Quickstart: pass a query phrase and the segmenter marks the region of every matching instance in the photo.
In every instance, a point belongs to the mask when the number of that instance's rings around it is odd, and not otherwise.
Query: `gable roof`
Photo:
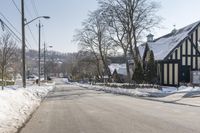
[[[146,42],[151,50],[153,50],[154,54],[155,60],[164,60],[172,50],[178,46],[193,30],[195,28],[200,24],[200,21],[199,21],[185,27],[178,30],[173,30],[172,32],[157,39],[152,42]],[[145,49],[145,44],[143,44],[138,47],[141,56],[143,56]]]

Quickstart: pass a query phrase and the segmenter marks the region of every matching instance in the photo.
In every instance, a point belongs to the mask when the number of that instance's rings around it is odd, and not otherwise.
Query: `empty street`
[[[200,108],[159,102],[149,101],[126,96],[116,95],[102,92],[98,91],[88,90],[78,87],[70,85],[65,85],[60,83],[52,92],[50,92],[46,99],[42,103],[36,112],[35,112],[30,120],[20,132],[23,133],[200,133],[200,127],[199,125],[200,121],[200,117],[198,117],[200,112]]]

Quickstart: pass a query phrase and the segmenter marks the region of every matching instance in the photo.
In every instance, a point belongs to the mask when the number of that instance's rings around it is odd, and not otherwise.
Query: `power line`
[[[21,42],[21,40],[19,36],[15,33],[16,32],[20,35],[22,34],[16,29],[16,28],[5,16],[1,11],[0,14],[12,28],[16,31],[15,32],[7,25],[4,21],[0,19],[0,20],[3,24],[4,25],[6,26],[9,31],[9,33],[13,34],[18,41]],[[26,40],[27,43],[30,47],[30,44],[26,38]],[[27,46],[26,45],[26,47],[27,47]]]
[[[35,43],[37,44],[37,41],[29,25],[28,24],[28,29]]]
[[[27,25],[27,26],[32,38],[37,45],[37,41],[29,25]],[[33,18],[31,11],[30,13],[29,7],[28,9],[26,4],[25,2],[25,7],[31,18]],[[31,0],[31,1],[32,1],[33,0]]]
[[[21,42],[22,41],[18,35],[7,25],[4,21],[0,19],[0,21],[3,25],[3,27],[6,27],[7,31],[8,32],[12,35],[13,35],[16,40],[16,41]],[[30,42],[29,44],[28,40],[26,40],[27,43],[30,47]],[[28,48],[27,44],[26,47]],[[15,28],[14,26],[13,28]]]
[[[29,14],[32,19],[33,17],[33,16],[31,12],[27,6],[26,2],[25,4],[25,8],[28,13]],[[31,0],[31,1],[32,1],[33,0]]]
[[[16,35],[16,34],[4,21],[0,19],[0,20],[7,29],[19,40],[17,41],[22,41],[18,35]]]
[[[43,26],[42,31],[43,37],[44,39],[42,40],[46,40],[45,32],[45,28]]]
[[[15,30],[16,31],[17,31],[17,33],[21,34],[19,31],[18,33],[17,29],[11,24],[5,16],[1,13],[1,14],[5,19]],[[20,14],[22,14],[15,1],[13,0],[11,0],[16,8]],[[35,39],[31,30],[29,26],[28,27],[28,28],[30,32],[33,39],[34,41]],[[27,44],[28,44],[31,49],[31,46],[27,39],[25,39]],[[28,9],[29,8],[26,8],[28,11],[30,15],[31,15],[31,14]],[[27,45],[26,46],[28,49]]]
[[[37,16],[39,16],[37,9],[36,4],[34,0],[31,0],[31,3],[33,8],[36,15]],[[32,38],[37,45],[37,41],[29,25],[27,25],[28,27],[28,29],[30,33]],[[20,34],[21,34],[10,22],[2,13],[1,14],[7,22],[11,25],[13,29],[15,29],[16,32]],[[11,0],[14,5],[20,14],[22,14],[15,1],[13,0]],[[32,15],[30,11],[25,4],[25,7],[27,11],[31,17],[32,19]],[[31,46],[27,39],[26,40],[26,41],[30,48],[31,48]],[[27,45],[26,46],[27,48]]]
[[[13,0],[12,1],[13,3],[16,8],[20,14],[22,14],[15,1]]]
[[[7,24],[8,22],[10,26],[19,34],[21,34],[10,21],[4,16],[2,12],[0,12],[0,14],[7,22]]]
[[[39,15],[36,5],[35,0],[31,0],[31,3],[33,8],[36,15],[36,16],[40,16]]]

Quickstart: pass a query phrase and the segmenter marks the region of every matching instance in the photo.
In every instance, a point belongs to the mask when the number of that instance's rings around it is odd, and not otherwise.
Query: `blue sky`
[[[78,49],[77,45],[72,41],[75,30],[81,27],[83,20],[87,18],[88,11],[92,11],[97,8],[97,4],[96,0],[25,0],[26,4],[25,10],[26,12],[26,16],[27,20],[30,20],[38,15],[48,15],[52,18],[49,20],[41,20],[44,26],[42,30],[42,43],[45,41],[49,45],[53,45],[53,49],[57,51],[64,52],[76,52]],[[155,0],[161,3],[161,8],[158,13],[163,19],[161,24],[162,28],[161,29],[157,29],[151,32],[157,37],[163,35],[169,32],[173,29],[173,25],[176,25],[177,29],[199,20],[200,20],[200,7],[199,9],[200,1],[198,0]],[[13,0],[1,0],[0,9],[0,13],[3,13],[10,22],[16,27],[19,32],[21,32],[20,27],[21,29],[20,20],[21,22],[20,14],[17,10],[12,1]],[[33,32],[35,40],[33,39],[27,27],[27,39],[29,43],[28,45],[29,49],[37,49],[38,31],[36,25],[38,22],[37,20],[29,25],[32,32]],[[19,9],[20,7],[20,0],[14,0]],[[34,1],[38,12],[35,12],[34,5]],[[0,14],[0,18],[4,20],[1,15]],[[1,28],[0,32],[2,32]]]

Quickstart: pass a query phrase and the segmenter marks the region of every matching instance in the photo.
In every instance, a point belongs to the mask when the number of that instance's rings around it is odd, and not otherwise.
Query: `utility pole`
[[[39,51],[38,57],[39,61],[38,59],[38,75],[39,73],[38,80],[38,84],[40,87],[40,50],[41,44],[40,46],[41,40],[41,24],[39,20],[39,26],[38,24],[39,30],[39,48],[38,53]]]
[[[47,80],[46,75],[46,45],[44,41],[44,71],[43,69],[44,73],[44,80],[46,81]]]
[[[23,72],[22,78],[23,76],[22,82],[23,80],[23,87],[26,88],[26,75],[25,60],[25,45],[26,47],[25,40],[25,24],[24,9],[24,0],[21,0],[21,9],[22,17],[21,15],[22,19],[21,22],[22,20],[22,67],[23,71],[22,74]]]
[[[25,25],[27,25],[36,20],[37,19],[41,18],[48,19],[51,17],[47,16],[39,16],[26,23],[25,22],[24,7],[24,0],[21,0],[21,15],[22,13],[21,17],[22,21],[21,19],[22,23],[21,21],[22,31],[22,66],[23,72],[21,73],[23,73],[22,77],[23,87],[26,88],[26,74],[25,59],[25,49],[26,51],[25,46],[26,48],[25,39]],[[40,35],[41,25],[39,20],[39,64],[38,62],[39,68],[39,75],[38,84],[40,87]]]

